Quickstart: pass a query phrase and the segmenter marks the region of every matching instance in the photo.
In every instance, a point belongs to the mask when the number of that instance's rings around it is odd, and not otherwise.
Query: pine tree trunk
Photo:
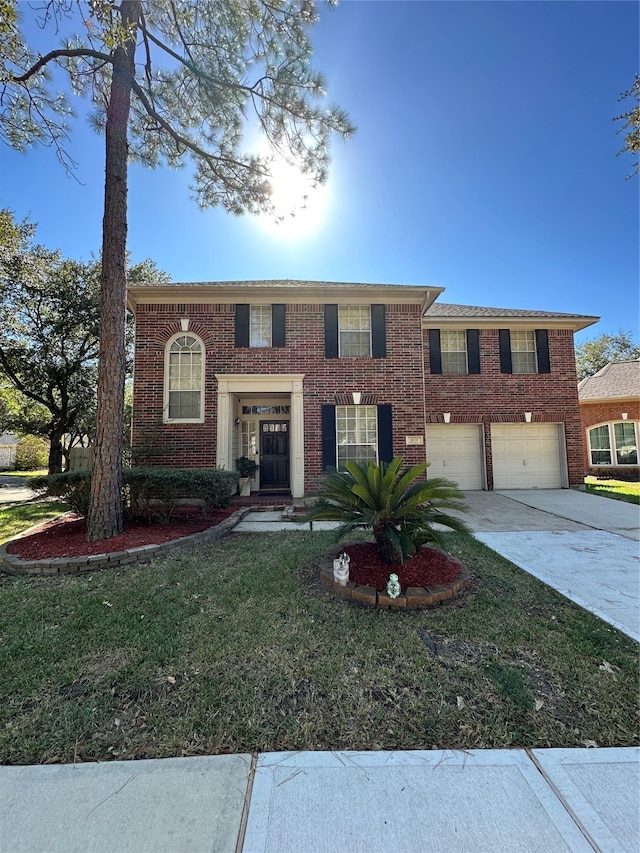
[[[124,391],[126,368],[125,343],[126,300],[127,189],[128,153],[127,132],[134,75],[135,38],[115,49],[113,71],[106,125],[105,199],[103,224],[100,335],[97,399],[97,415],[90,503],[87,524],[87,541],[112,538],[123,530],[122,473]],[[123,27],[139,20],[141,0],[123,0],[120,7]]]

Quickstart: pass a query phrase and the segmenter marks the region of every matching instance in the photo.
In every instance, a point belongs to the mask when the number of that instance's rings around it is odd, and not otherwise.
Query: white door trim
[[[229,470],[233,470],[232,457],[233,414],[232,395],[237,394],[243,395],[273,393],[290,393],[290,466],[291,492],[293,497],[302,497],[304,493],[304,429],[303,384],[304,374],[215,374],[218,383],[217,402],[217,429],[216,460],[217,467]]]

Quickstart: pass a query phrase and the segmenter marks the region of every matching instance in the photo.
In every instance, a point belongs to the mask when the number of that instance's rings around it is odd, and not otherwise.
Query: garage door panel
[[[512,489],[525,488],[561,488],[562,482],[559,431],[559,424],[493,424],[491,428],[494,488]]]
[[[478,425],[434,424],[427,427],[426,459],[430,464],[428,471],[428,477],[444,477],[457,483],[462,490],[478,490],[483,488],[483,458],[480,429]]]

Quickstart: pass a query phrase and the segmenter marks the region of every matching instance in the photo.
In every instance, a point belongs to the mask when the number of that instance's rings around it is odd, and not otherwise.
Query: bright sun
[[[275,160],[271,165],[272,202],[278,219],[276,221],[273,216],[264,214],[258,217],[261,226],[271,233],[284,239],[293,239],[308,235],[320,226],[326,212],[328,193],[326,185],[314,187],[310,178],[302,173],[294,166],[283,160]]]

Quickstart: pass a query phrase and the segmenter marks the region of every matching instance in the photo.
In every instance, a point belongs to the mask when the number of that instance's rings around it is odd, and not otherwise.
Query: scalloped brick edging
[[[409,587],[396,598],[391,598],[386,592],[378,591],[370,586],[358,585],[351,581],[347,582],[346,586],[342,586],[335,581],[333,575],[333,560],[341,549],[337,548],[332,550],[325,555],[320,567],[320,574],[321,582],[341,598],[354,601],[367,606],[384,609],[414,610],[437,606],[448,600],[456,598],[471,582],[471,575],[467,567],[463,565],[458,579],[449,584],[444,584],[426,588],[418,587]]]
[[[10,540],[0,547],[0,571],[14,575],[43,575],[78,574],[135,563],[147,562],[153,558],[188,548],[210,543],[220,539],[230,532],[241,519],[250,511],[251,507],[242,507],[227,518],[208,529],[191,535],[156,545],[152,544],[141,546],[123,551],[89,556],[56,558],[49,560],[37,560],[23,559],[18,556],[7,553],[6,546],[15,540]]]

